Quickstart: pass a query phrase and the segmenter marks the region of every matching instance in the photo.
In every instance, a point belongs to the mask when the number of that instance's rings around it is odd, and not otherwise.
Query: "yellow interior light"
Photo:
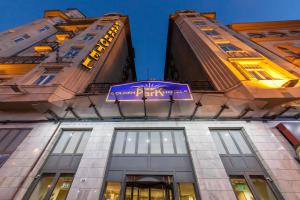
[[[45,45],[42,45],[38,46],[34,46],[35,53],[36,52],[40,53],[43,52],[52,52],[53,50],[51,46]]]

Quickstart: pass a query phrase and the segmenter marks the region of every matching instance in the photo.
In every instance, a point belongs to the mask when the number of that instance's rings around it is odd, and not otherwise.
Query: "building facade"
[[[275,54],[299,67],[300,65],[299,57],[300,49],[300,35],[299,31],[300,29],[300,20],[291,20],[289,21],[281,21],[267,22],[245,23],[234,24],[228,25],[231,29],[239,33],[253,42],[257,44]]]
[[[170,16],[165,72],[165,81],[147,81],[135,82],[134,51],[131,43],[128,17],[114,13],[97,18],[88,18],[76,9],[46,11],[43,18],[31,24],[1,33],[0,65],[2,69],[0,89],[0,200],[14,199],[91,200],[101,199],[110,200],[127,199],[177,200],[214,199],[227,200],[300,199],[300,166],[295,157],[295,151],[279,126],[297,125],[300,111],[298,102],[300,97],[299,82],[300,73],[294,65],[276,55],[273,60],[247,40],[238,38],[237,33],[215,21],[215,13],[200,13],[193,11],[178,11]]]

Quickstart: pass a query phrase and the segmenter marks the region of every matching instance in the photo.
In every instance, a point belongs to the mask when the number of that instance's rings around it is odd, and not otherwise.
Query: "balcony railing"
[[[44,56],[18,56],[4,57],[0,57],[0,64],[38,64],[40,63],[48,57],[46,56],[42,55]]]

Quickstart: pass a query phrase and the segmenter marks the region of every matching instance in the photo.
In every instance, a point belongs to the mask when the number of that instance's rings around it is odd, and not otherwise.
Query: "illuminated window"
[[[46,74],[42,75],[36,80],[34,84],[37,85],[45,85],[51,82],[55,77],[55,75],[53,74]]]
[[[178,188],[179,200],[196,200],[196,195],[194,185],[193,183],[178,183]]]
[[[63,56],[66,58],[73,58],[78,55],[79,51],[80,53],[81,48],[75,47],[71,47],[69,51]]]
[[[257,64],[250,64],[244,65],[244,64],[242,65],[238,65],[243,74],[249,79],[264,80],[272,80],[274,79],[264,68]]]
[[[92,34],[89,33],[85,35],[83,39],[83,40],[87,41],[92,40],[95,36],[96,35]]]
[[[234,178],[231,178],[230,180],[235,193],[238,200],[254,200],[254,198],[252,192],[250,190],[248,185],[246,181],[243,177],[238,177]]]
[[[59,174],[44,174],[40,179],[35,188],[29,199],[30,200],[44,199],[59,200],[65,200],[67,196],[71,186],[73,179],[74,174],[63,174],[59,176],[57,175]]]
[[[220,34],[216,31],[214,30],[207,30],[205,31],[204,31],[206,35],[212,36],[216,36]]]
[[[225,43],[223,44],[218,44],[221,49],[226,52],[229,51],[240,51],[241,49],[237,47],[230,43]]]
[[[267,182],[264,178],[263,176],[250,176],[252,182],[255,187],[255,189],[260,199],[276,200],[276,198],[273,192]]]
[[[120,200],[120,198],[121,184],[118,182],[108,182],[106,186],[105,192],[104,195],[104,200]]]

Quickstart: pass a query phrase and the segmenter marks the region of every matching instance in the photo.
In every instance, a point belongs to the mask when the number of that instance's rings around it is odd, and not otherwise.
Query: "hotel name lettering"
[[[119,22],[115,22],[112,26],[102,38],[98,41],[96,45],[90,52],[87,57],[86,57],[82,63],[82,66],[87,69],[90,70],[94,68],[93,63],[94,61],[98,61],[103,53],[104,53],[105,49],[108,48],[118,32],[120,28],[120,24]]]

